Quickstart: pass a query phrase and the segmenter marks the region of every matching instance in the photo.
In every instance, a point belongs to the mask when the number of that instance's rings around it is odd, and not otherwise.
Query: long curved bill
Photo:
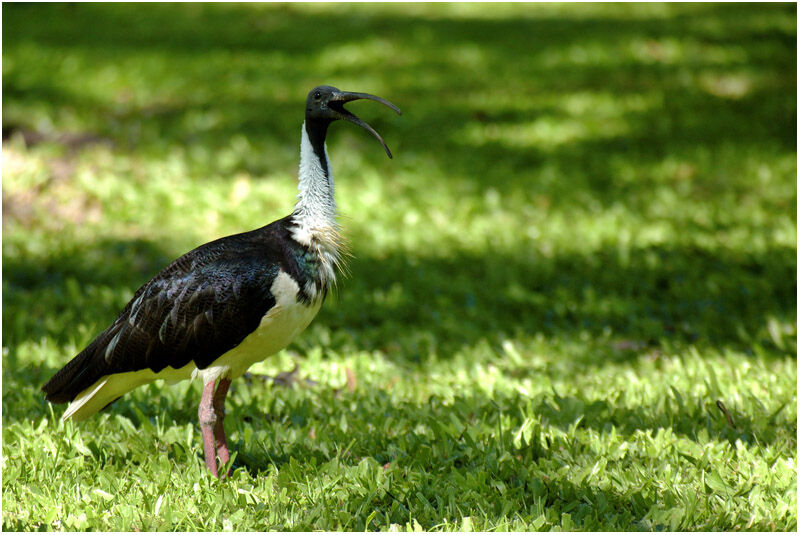
[[[354,100],[365,99],[373,100],[382,104],[392,109],[400,116],[401,110],[389,101],[377,96],[365,93],[340,91],[335,93],[331,96],[330,103],[339,102],[343,104]],[[381,136],[368,124],[355,115],[350,112],[341,105],[332,109],[339,115],[341,119],[351,122],[360,126],[372,134],[381,143],[389,158],[392,158],[392,154]]]

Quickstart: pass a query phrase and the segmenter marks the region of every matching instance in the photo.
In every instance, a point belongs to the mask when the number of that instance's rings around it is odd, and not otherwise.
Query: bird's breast
[[[322,226],[316,227],[307,221],[307,217],[297,217],[290,233],[296,245],[294,253],[299,268],[306,280],[305,294],[313,301],[317,297],[324,297],[328,289],[336,283],[336,273],[342,266],[342,256],[340,252],[343,242],[336,226]],[[307,291],[313,287],[314,292]]]

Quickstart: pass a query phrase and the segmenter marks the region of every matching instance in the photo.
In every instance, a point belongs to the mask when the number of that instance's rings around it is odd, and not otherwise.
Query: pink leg
[[[216,449],[214,431],[215,424],[217,420],[213,405],[214,381],[205,384],[198,411],[198,417],[203,438],[205,461],[208,469],[214,476],[218,476],[216,457]]]
[[[216,440],[216,452],[222,464],[226,464],[230,458],[226,441],[226,437],[223,424],[225,413],[225,400],[231,381],[229,378],[221,378],[213,397],[212,404],[217,417],[214,429],[214,436]]]

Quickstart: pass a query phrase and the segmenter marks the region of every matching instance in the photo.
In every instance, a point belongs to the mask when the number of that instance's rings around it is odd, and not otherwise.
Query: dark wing
[[[43,387],[47,400],[57,403],[68,402],[105,375],[148,369],[158,372],[168,366],[178,369],[193,360],[199,368],[205,368],[220,356],[237,345],[256,329],[265,313],[276,304],[270,288],[281,266],[286,263],[286,256],[281,247],[265,247],[264,233],[269,227],[252,232],[228,237],[204,245],[179,258],[138,290],[116,320]]]

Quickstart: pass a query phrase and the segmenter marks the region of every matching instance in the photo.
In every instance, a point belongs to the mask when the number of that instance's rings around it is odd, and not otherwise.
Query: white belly
[[[299,288],[296,282],[284,272],[279,273],[270,289],[277,303],[263,317],[258,328],[236,347],[224,354],[205,370],[195,369],[191,375],[201,378],[204,384],[219,377],[226,376],[232,379],[242,375],[249,367],[284,348],[309,325],[320,309],[322,300],[318,300],[310,305],[306,305],[298,301]]]

